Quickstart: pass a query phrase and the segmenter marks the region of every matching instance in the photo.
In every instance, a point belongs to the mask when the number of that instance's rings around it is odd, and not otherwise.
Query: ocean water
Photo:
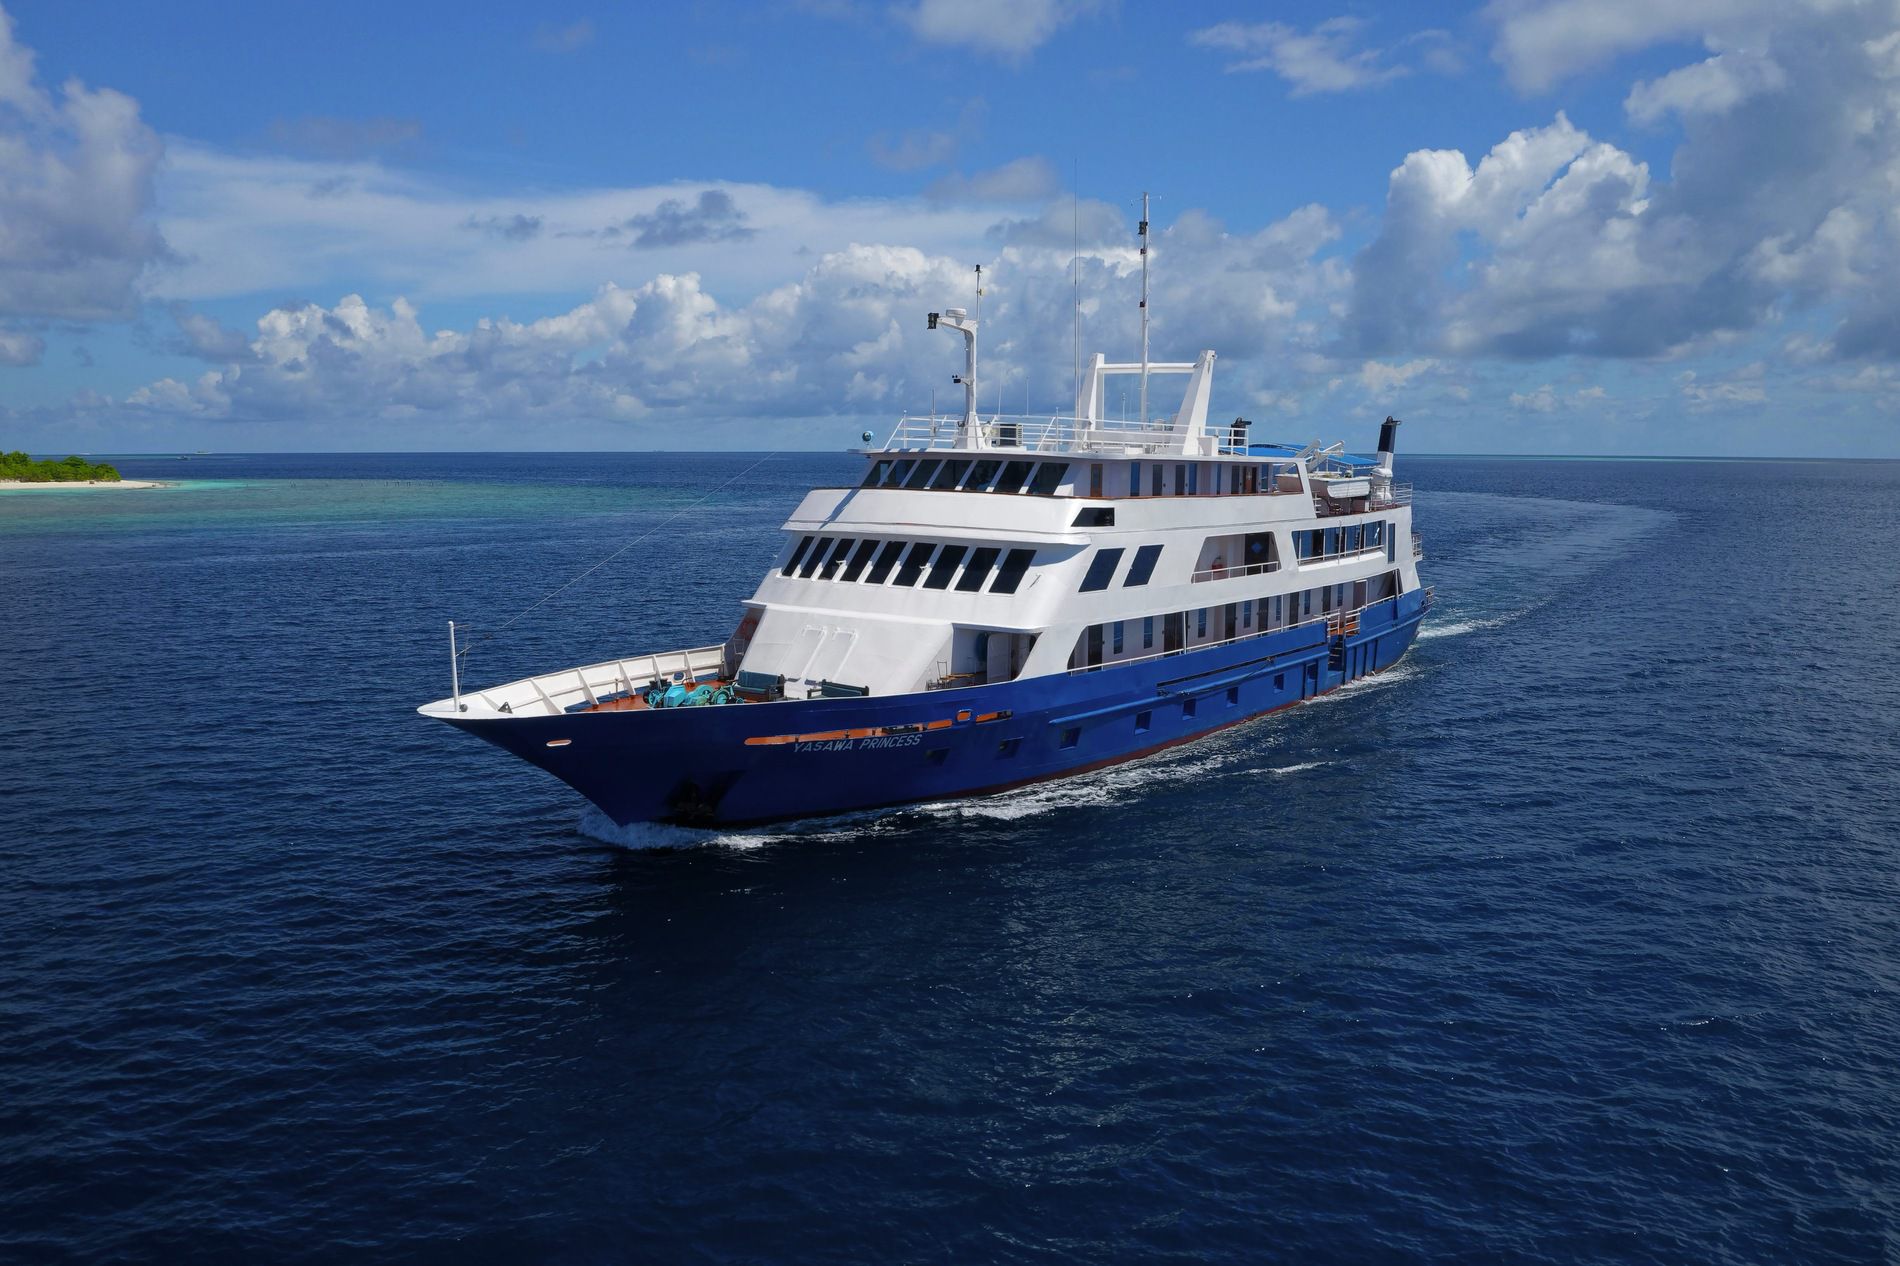
[[[1895,1262],[1900,1256],[1900,463],[1406,460],[1439,607],[1407,660],[1383,677],[1149,761],[994,798],[743,833],[611,828],[553,780],[411,711],[447,691],[446,619],[476,627],[475,681],[722,637],[773,552],[775,527],[806,486],[849,477],[850,457],[806,454],[127,458],[124,473],[186,481],[156,493],[0,493],[0,653],[9,711],[0,742],[0,1260],[768,1262]],[[622,546],[615,560],[504,629],[508,619]]]

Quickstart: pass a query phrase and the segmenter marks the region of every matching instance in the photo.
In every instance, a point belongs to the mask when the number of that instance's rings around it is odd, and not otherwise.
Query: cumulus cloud
[[[1636,123],[1653,124],[1671,112],[1684,117],[1725,113],[1750,97],[1785,87],[1787,80],[1780,67],[1766,56],[1738,51],[1718,55],[1650,81],[1636,83],[1625,100],[1625,110]]]
[[[136,303],[139,278],[167,249],[149,215],[162,145],[140,118],[136,102],[110,89],[91,89],[71,79],[54,96],[37,82],[32,52],[15,41],[11,18],[0,10],[0,319],[111,319],[128,315]],[[12,355],[17,357],[37,340],[16,335]]]
[[[1497,30],[1493,55],[1519,90],[1542,93],[1567,78],[1598,67],[1616,57],[1662,43],[1720,40],[1735,44],[1758,38],[1761,31],[1794,16],[1840,8],[1834,0],[1670,0],[1669,4],[1646,0],[1494,0],[1485,13]]]
[[[919,40],[927,43],[966,48],[1016,62],[1024,59],[1068,24],[1103,7],[1099,0],[919,0],[916,4],[898,10],[901,18]]]
[[[1225,22],[1194,31],[1188,37],[1191,44],[1232,54],[1235,58],[1225,67],[1228,72],[1270,71],[1287,81],[1294,97],[1356,89],[1375,85],[1410,73],[1407,67],[1388,63],[1383,49],[1357,46],[1365,23],[1356,17],[1344,16],[1323,21],[1308,32],[1274,21],[1255,23]]]

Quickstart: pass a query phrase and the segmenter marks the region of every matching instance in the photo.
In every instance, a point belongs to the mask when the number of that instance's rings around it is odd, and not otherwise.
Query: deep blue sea
[[[851,477],[847,455],[284,456],[122,460],[125,474],[185,481],[161,490],[0,494],[0,1261],[747,1263],[1900,1262],[1900,463],[1405,459],[1439,605],[1407,660],[1385,676],[1142,763],[989,799],[738,834],[608,829],[553,779],[412,712],[448,691],[447,619],[488,631],[631,540],[623,555],[474,650],[474,682],[723,638],[776,548],[776,528],[807,486]]]

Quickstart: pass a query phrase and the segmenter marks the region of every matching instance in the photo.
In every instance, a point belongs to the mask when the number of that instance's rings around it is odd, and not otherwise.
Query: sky
[[[975,265],[983,266],[981,405],[986,412],[1070,413],[1079,351],[1138,357],[1140,195],[1153,194],[1151,341],[1157,361],[1218,352],[1211,417],[1248,416],[1259,437],[1367,441],[1387,413],[1406,419],[1405,446],[1430,452],[1900,457],[1900,0],[1493,0],[1489,3],[1113,3],[1108,0],[772,0],[651,5],[599,0],[316,5],[0,0],[0,446],[38,452],[839,449],[911,412],[953,407],[961,340],[926,328],[925,312],[974,302]]]

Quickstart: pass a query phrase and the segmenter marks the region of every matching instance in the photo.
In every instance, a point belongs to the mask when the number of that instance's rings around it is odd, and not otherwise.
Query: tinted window
[[[834,577],[845,560],[854,542],[853,538],[841,538],[831,552],[820,573],[820,579],[829,580]]]
[[[1006,556],[991,590],[992,593],[1012,593],[1016,592],[1034,556],[1033,549],[1011,549]]]
[[[1163,547],[1159,545],[1145,545],[1138,548],[1124,583],[1124,588],[1145,585],[1150,579]]]
[[[1045,462],[1038,467],[1029,486],[1029,492],[1036,495],[1051,495],[1055,493],[1066,474],[1069,464],[1060,462]]]
[[[807,536],[802,538],[783,567],[781,575],[791,576],[812,544],[813,537]]]
[[[931,477],[938,469],[940,461],[936,459],[919,461],[913,474],[905,481],[905,488],[916,489],[926,487]]]
[[[975,460],[969,479],[963,485],[964,490],[977,491],[986,490],[1003,463],[990,459]]]
[[[1010,461],[1005,465],[993,491],[999,493],[1014,494],[1019,492],[1029,477],[1032,463],[1025,461]]]
[[[845,582],[853,582],[859,579],[870,559],[876,550],[878,542],[872,539],[864,539],[859,542],[855,552],[841,578]]]
[[[946,490],[956,488],[970,467],[971,462],[967,459],[945,461],[936,477],[930,485],[933,489]]]
[[[885,485],[891,487],[901,486],[913,467],[914,459],[902,459],[894,462],[892,466],[890,476]]]
[[[884,545],[867,579],[870,584],[881,584],[885,583],[904,548],[903,542],[891,541]]]
[[[1096,553],[1080,586],[1080,592],[1098,591],[1107,588],[1125,550],[1118,548],[1101,550]]]
[[[807,555],[799,574],[801,578],[811,578],[832,542],[831,538],[821,538],[817,538],[813,548]]]
[[[964,572],[955,585],[956,590],[962,592],[977,592],[981,590],[1001,551],[994,547],[983,547],[974,551]]]
[[[944,589],[948,587],[951,578],[966,552],[968,547],[961,545],[946,545],[938,555],[925,582],[925,587],[931,589]]]
[[[1111,507],[1084,507],[1078,511],[1072,523],[1076,527],[1089,527],[1112,526],[1115,522],[1115,510]]]
[[[914,586],[922,574],[927,558],[936,547],[932,542],[919,542],[912,544],[894,582],[901,586]]]
[[[887,476],[890,464],[889,460],[880,460],[870,464],[869,470],[861,485],[865,487],[874,487],[880,485]]]

